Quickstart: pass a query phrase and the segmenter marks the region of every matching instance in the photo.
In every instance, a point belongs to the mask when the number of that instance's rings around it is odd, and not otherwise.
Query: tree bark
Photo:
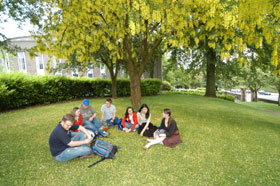
[[[116,99],[117,97],[117,78],[115,76],[111,76],[112,86],[112,98]]]
[[[251,102],[257,102],[257,91],[255,90],[251,90]]]
[[[140,77],[135,75],[136,76],[130,75],[130,86],[131,98],[131,102],[132,106],[134,109],[138,109],[140,107],[141,103],[141,79]]]
[[[209,49],[206,55],[207,59],[207,77],[206,92],[205,96],[210,97],[216,97],[216,93],[215,78],[215,65],[216,61],[215,52],[211,49]]]
[[[242,102],[246,102],[246,88],[241,88],[241,100]]]

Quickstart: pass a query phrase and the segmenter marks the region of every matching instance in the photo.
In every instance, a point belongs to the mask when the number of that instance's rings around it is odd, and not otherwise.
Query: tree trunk
[[[207,77],[206,92],[205,96],[210,97],[216,97],[216,93],[215,78],[215,61],[216,59],[214,51],[211,49],[210,48],[206,55],[207,59]]]
[[[132,106],[134,109],[138,109],[140,107],[141,103],[141,80],[139,76],[136,76],[130,75],[130,85],[131,101]]]
[[[112,98],[116,99],[117,97],[117,78],[115,76],[111,76],[112,84]]]
[[[112,62],[111,64],[112,64],[111,66],[109,65],[105,62],[102,62],[105,64],[109,71],[112,84],[112,98],[116,99],[117,97],[117,76],[118,70],[116,70],[115,74],[114,72],[114,68],[113,70],[114,66]]]
[[[246,88],[241,88],[241,100],[242,102],[246,102]]]
[[[257,102],[257,91],[255,90],[251,90],[251,102]]]

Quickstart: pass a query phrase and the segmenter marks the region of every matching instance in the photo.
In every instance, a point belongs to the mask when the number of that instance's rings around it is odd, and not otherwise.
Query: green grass
[[[147,143],[136,133],[126,134],[116,128],[110,130],[111,135],[106,140],[122,147],[115,160],[107,160],[89,169],[88,165],[98,160],[98,156],[90,159],[77,159],[63,163],[56,162],[52,157],[49,150],[48,141],[49,135],[65,113],[69,112],[73,106],[79,106],[81,101],[76,101],[59,104],[32,107],[0,114],[0,143],[1,147],[0,160],[0,185],[7,185],[145,185],[270,185],[280,185],[280,117],[274,112],[267,112],[269,106],[262,107],[263,103],[245,104],[239,104],[219,99],[207,98],[199,96],[181,95],[161,95],[150,97],[144,97],[141,102],[149,104],[152,115],[152,123],[159,125],[164,107],[171,107],[173,118],[177,121],[183,143],[173,149],[159,145],[154,146],[146,152],[142,147]],[[130,105],[129,98],[120,98],[113,101],[117,108],[118,116],[123,116],[126,106]],[[98,117],[100,117],[100,108],[105,99],[91,99],[91,103],[99,112]]]
[[[280,116],[280,106],[277,105],[279,104],[274,104],[262,102],[241,102],[240,104],[244,105],[245,106],[249,107],[253,109],[260,110],[267,112],[275,113],[275,114]]]

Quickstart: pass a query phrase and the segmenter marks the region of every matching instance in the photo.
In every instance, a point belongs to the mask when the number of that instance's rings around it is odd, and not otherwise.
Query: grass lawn
[[[280,185],[280,110],[275,108],[273,104],[253,103],[239,104],[219,99],[207,98],[199,96],[179,95],[160,95],[151,97],[144,97],[141,102],[149,104],[152,115],[152,123],[159,125],[163,109],[167,107],[171,108],[173,117],[177,122],[183,143],[173,149],[159,145],[153,146],[148,151],[142,150],[145,144],[144,137],[140,137],[137,133],[126,134],[116,128],[108,130],[111,134],[106,140],[122,147],[115,160],[107,160],[89,169],[88,165],[98,160],[99,156],[89,159],[76,159],[63,163],[56,162],[51,156],[48,143],[49,135],[65,113],[69,112],[72,107],[80,105],[81,101],[76,101],[59,104],[32,107],[13,111],[0,114],[0,143],[1,147],[0,158],[0,185],[7,185],[119,185],[257,185]],[[117,108],[117,116],[123,116],[126,108],[130,103],[129,98],[120,98],[112,102]],[[91,99],[91,103],[98,112],[98,116],[100,119],[100,108],[105,99]],[[266,110],[271,110],[269,105],[273,106],[272,112]]]

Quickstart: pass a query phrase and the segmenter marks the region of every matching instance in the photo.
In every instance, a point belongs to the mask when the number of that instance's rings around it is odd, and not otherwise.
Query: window
[[[27,70],[26,66],[25,53],[24,52],[18,52],[18,59],[19,71],[25,72],[26,74]]]
[[[45,74],[44,65],[43,55],[39,54],[38,54],[35,59],[36,61],[37,74],[40,75],[44,75]]]
[[[72,77],[79,77],[78,71],[79,70],[75,68],[75,69],[72,70]]]
[[[7,52],[5,57],[4,55],[2,59],[1,59],[3,67],[3,71],[4,70],[8,72],[10,72],[10,66],[9,59],[9,55]]]
[[[93,68],[87,68],[87,75],[89,78],[93,78]]]
[[[100,75],[102,78],[106,78],[106,70],[105,65],[100,65]]]
[[[61,62],[61,59],[58,59],[54,60],[54,65],[55,69]],[[62,70],[60,69],[56,69],[55,75],[62,75]]]

